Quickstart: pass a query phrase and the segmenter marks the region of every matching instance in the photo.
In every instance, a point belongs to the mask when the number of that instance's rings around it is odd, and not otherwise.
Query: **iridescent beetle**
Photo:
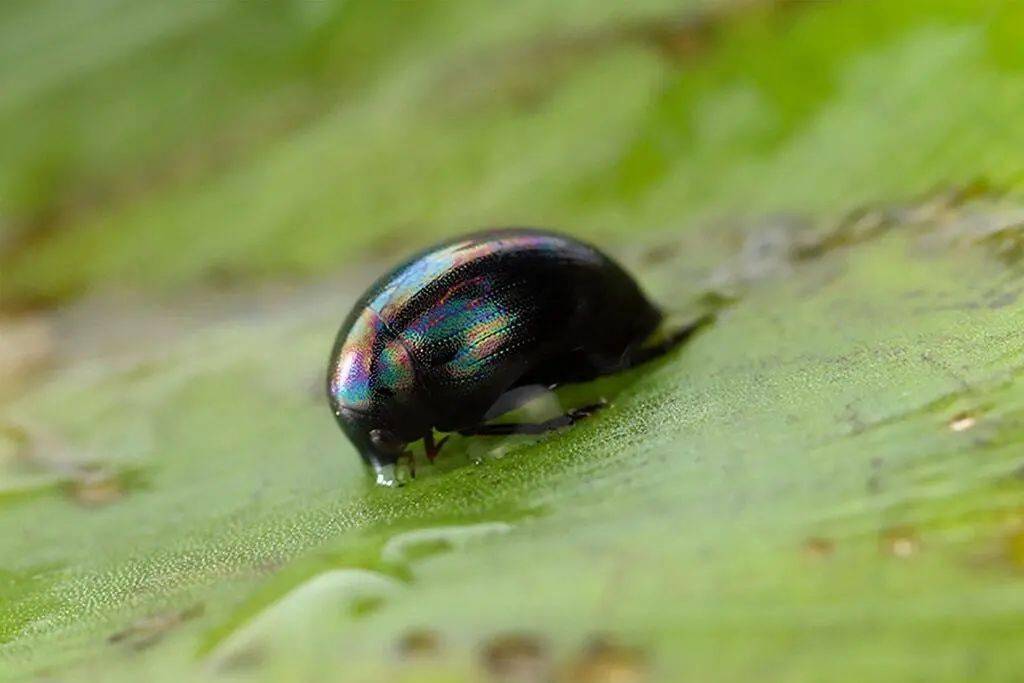
[[[520,388],[579,382],[632,367],[661,354],[687,338],[700,323],[681,329],[655,345],[643,345],[662,322],[662,313],[648,301],[634,280],[615,262],[590,245],[556,233],[532,229],[504,229],[465,235],[421,252],[378,280],[356,304],[339,331],[330,359],[327,384],[329,401],[340,426],[376,473],[378,484],[394,485],[393,467],[411,443],[423,439],[428,458],[433,461],[447,437],[435,442],[434,431],[475,435],[535,434],[569,425],[594,412],[600,405],[586,406],[538,424],[487,423],[488,419],[516,405],[508,399]]]

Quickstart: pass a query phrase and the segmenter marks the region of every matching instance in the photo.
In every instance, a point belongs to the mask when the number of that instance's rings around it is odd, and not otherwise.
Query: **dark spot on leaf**
[[[137,651],[146,649],[156,644],[170,631],[188,621],[202,616],[204,608],[200,603],[185,610],[168,612],[146,616],[135,621],[128,628],[113,634],[108,638],[108,642],[112,644],[122,643]]]
[[[494,637],[484,645],[481,655],[484,667],[488,673],[498,680],[506,681],[537,682],[549,680],[549,662],[545,647],[539,638],[528,634],[507,634]]]
[[[67,495],[75,502],[85,507],[100,507],[118,502],[130,492],[146,487],[142,472],[135,470],[117,470],[96,466],[85,466],[77,469],[65,488]]]
[[[806,540],[803,545],[803,552],[809,557],[816,559],[825,558],[831,556],[835,550],[835,543],[831,539],[820,537],[811,537]]]
[[[13,465],[32,474],[42,475],[41,489],[61,491],[73,501],[88,508],[109,504],[121,499],[129,491],[143,486],[145,482],[141,471],[127,468],[116,468],[97,462],[90,457],[80,452],[57,435],[42,430],[9,424],[0,426],[0,444],[6,440],[13,449]]]
[[[417,629],[405,633],[398,642],[397,649],[400,656],[408,658],[422,657],[435,655],[441,650],[441,638],[436,631],[425,629]]]
[[[657,265],[669,261],[680,252],[681,245],[677,242],[667,242],[647,248],[640,256],[642,262],[649,265]]]
[[[647,658],[641,650],[621,644],[604,637],[594,639],[583,651],[569,669],[566,679],[569,683],[640,683],[648,679]]]
[[[870,463],[871,467],[871,473],[868,478],[867,483],[867,491],[870,493],[875,494],[880,492],[882,488],[882,473],[881,473],[883,462],[880,458],[872,458]]]
[[[913,528],[906,526],[899,526],[883,531],[880,537],[880,550],[887,555],[900,559],[909,559],[920,551],[921,544]]]
[[[830,251],[862,243],[879,236],[888,230],[895,222],[892,211],[886,208],[870,207],[863,207],[853,211],[822,236],[816,236],[808,230],[802,240],[794,242],[792,257],[796,259],[805,260],[819,257]]]
[[[265,659],[265,651],[263,646],[254,643],[245,647],[239,648],[233,651],[217,662],[215,666],[216,671],[221,672],[238,672],[251,671],[261,665]]]
[[[67,485],[67,493],[75,502],[87,507],[98,507],[113,503],[121,499],[125,494],[125,490],[120,481],[118,476],[102,471],[93,471],[95,472],[84,473]]]

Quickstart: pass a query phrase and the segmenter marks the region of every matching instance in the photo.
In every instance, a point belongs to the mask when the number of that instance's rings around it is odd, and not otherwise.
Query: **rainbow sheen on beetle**
[[[486,231],[455,238],[419,253],[376,281],[355,305],[341,327],[329,360],[327,396],[338,423],[382,484],[394,484],[393,466],[412,443],[422,439],[431,461],[441,446],[434,443],[434,431],[485,436],[517,432],[537,433],[573,422],[592,411],[578,410],[537,425],[486,424],[485,417],[506,393],[522,387],[584,381],[636,365],[669,349],[691,333],[689,328],[657,346],[643,346],[664,318],[623,268],[591,245],[551,231],[524,228]]]

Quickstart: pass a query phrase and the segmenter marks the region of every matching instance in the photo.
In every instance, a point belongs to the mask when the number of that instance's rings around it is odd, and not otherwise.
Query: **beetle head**
[[[379,484],[394,480],[386,474],[405,451],[407,444],[421,437],[430,424],[430,417],[421,402],[417,391],[416,372],[412,357],[403,343],[391,335],[377,314],[369,308],[355,310],[341,334],[331,357],[327,380],[329,402],[339,424],[366,462],[374,468]]]
[[[372,467],[379,484],[394,485],[394,465],[406,451],[409,442],[401,437],[394,429],[387,426],[378,418],[345,408],[338,408],[335,412],[338,423],[357,449],[364,462]]]

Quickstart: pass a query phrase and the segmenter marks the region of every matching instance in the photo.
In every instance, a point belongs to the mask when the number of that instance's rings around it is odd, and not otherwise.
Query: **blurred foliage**
[[[892,3],[749,3],[686,8],[677,2],[488,2],[192,3],[185,9],[138,2],[70,3],[7,2],[0,18],[4,91],[0,98],[0,196],[5,201],[0,286],[12,306],[52,301],[98,286],[131,285],[170,291],[191,283],[328,271],[369,253],[395,254],[444,234],[483,224],[548,223],[611,242],[640,231],[688,228],[700,217],[729,211],[840,210],[878,199],[911,196],[953,179],[982,177],[997,185],[1015,184],[1022,175],[1018,150],[1024,142],[1020,4],[933,0]]]
[[[0,678],[79,680],[313,680],[464,681],[519,676],[519,680],[1011,680],[1021,668],[1024,544],[1021,254],[1024,78],[1024,8],[1017,2],[780,3],[562,2],[85,2],[15,0],[0,7],[0,313],[0,376],[31,364],[30,379],[0,405]],[[627,375],[559,392],[563,406],[610,396],[612,407],[569,431],[538,440],[454,440],[439,462],[402,490],[375,490],[323,405],[322,370],[335,327],[363,286],[390,260],[442,235],[482,224],[556,225],[608,245],[677,316],[728,302],[718,322],[677,354]]]

